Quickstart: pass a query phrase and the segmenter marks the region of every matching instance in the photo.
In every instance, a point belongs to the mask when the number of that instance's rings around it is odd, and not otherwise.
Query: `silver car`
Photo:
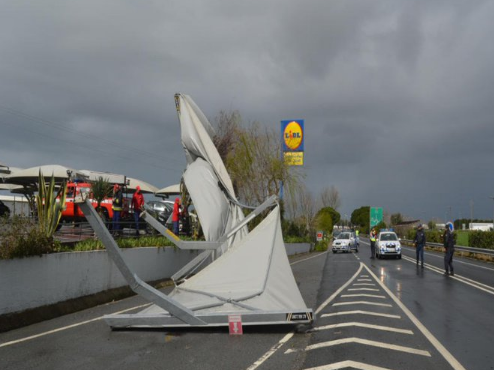
[[[347,253],[356,248],[356,243],[355,238],[351,232],[342,232],[334,239],[332,245],[332,249],[333,253],[337,253],[338,251],[345,252]],[[358,248],[356,251],[358,252]]]

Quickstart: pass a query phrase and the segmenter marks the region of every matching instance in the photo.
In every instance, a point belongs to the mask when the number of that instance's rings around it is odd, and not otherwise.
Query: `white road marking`
[[[296,261],[292,263],[290,263],[290,265],[294,265],[298,263],[302,262],[315,258],[319,257],[323,255],[325,255],[329,252],[323,252],[325,253],[321,253],[315,256],[309,257],[302,260]]]
[[[471,266],[478,268],[494,271],[494,268],[484,267],[486,266],[480,266],[480,265],[467,262],[457,259],[455,259],[454,263],[459,263]],[[444,256],[438,255],[434,253],[432,253],[424,252],[425,255],[442,259],[444,259]],[[415,248],[405,247],[403,248],[411,252],[415,251]]]
[[[276,344],[255,362],[248,368],[245,370],[255,370],[261,365],[270,357],[282,346],[294,336],[294,332],[290,332],[284,337]],[[322,310],[337,296],[355,279],[363,268],[362,263],[357,272],[341,287],[331,296],[322,304],[319,307],[315,312],[315,316]],[[322,254],[319,255],[314,257],[322,255]]]
[[[336,328],[347,327],[359,327],[373,329],[377,330],[393,332],[397,333],[413,335],[413,331],[409,330],[377,325],[355,322],[344,322],[346,323],[341,323],[322,326],[314,328],[314,331],[319,331],[332,329]]]
[[[463,283],[471,286],[488,293],[494,296],[494,287],[487,285],[460,275],[455,274],[454,276],[448,276],[448,278],[457,280]],[[425,268],[440,274],[444,274],[444,270],[435,266],[429,264],[425,264]],[[415,263],[415,260],[406,256],[402,256],[405,260],[410,262]]]
[[[383,303],[370,302],[366,301],[354,301],[350,302],[344,302],[334,303],[333,306],[352,305],[358,304],[369,305],[379,306],[388,307],[392,307],[392,305]]]
[[[408,347],[395,345],[390,343],[387,343],[364,339],[360,338],[353,337],[351,338],[347,338],[330,341],[307,346],[307,347],[301,351],[309,351],[343,344],[356,343],[391,350],[409,353],[423,356],[427,357],[431,357],[430,352],[423,350],[416,349]],[[287,354],[297,352],[301,350],[293,349],[289,349],[284,353]]]
[[[286,335],[275,345],[267,352],[262,356],[259,359],[246,369],[247,370],[252,370],[256,369],[261,365],[270,357],[284,344],[293,337],[294,333],[295,332],[291,332]]]
[[[369,283],[354,283],[356,284],[352,284],[352,286],[374,286],[377,284]]]
[[[384,283],[380,281],[376,275],[366,266],[362,266],[368,271],[381,286],[385,291],[409,318],[424,335],[446,360],[455,370],[466,370],[451,354],[429,331],[411,312],[391,291]]]
[[[337,296],[349,285],[350,285],[352,281],[356,278],[363,268],[364,265],[361,263],[359,268],[357,272],[343,285],[334,293],[322,304],[319,307],[315,312],[315,316],[316,315],[322,310]]]
[[[345,295],[341,295],[341,297],[369,297],[385,299],[386,297],[381,295],[365,294],[349,294]]]
[[[369,275],[363,275],[359,276],[362,277],[369,278]]]
[[[379,291],[379,289],[367,288],[352,288],[348,289],[348,291]]]
[[[356,280],[360,282],[365,281],[370,282],[373,280],[366,278],[361,278],[359,279]]]
[[[104,317],[102,316],[89,320],[84,321],[74,324],[59,328],[49,331],[34,335],[16,340],[3,343],[0,344],[0,348],[34,339],[45,336],[51,334],[66,330],[86,324],[96,321],[100,320]],[[152,304],[148,303],[143,305],[137,306],[124,310],[114,313],[115,314],[119,314],[130,311],[136,309],[146,307]]]
[[[306,370],[338,370],[342,369],[351,368],[361,370],[390,370],[392,369],[372,365],[364,363],[348,360],[342,361],[337,363],[324,365],[316,367],[305,369]]]
[[[358,314],[376,316],[384,317],[388,318],[401,319],[401,316],[397,315],[378,313],[367,311],[358,310],[355,310],[351,311],[342,311],[334,313],[323,314],[320,318],[326,317],[344,315],[349,315]]]

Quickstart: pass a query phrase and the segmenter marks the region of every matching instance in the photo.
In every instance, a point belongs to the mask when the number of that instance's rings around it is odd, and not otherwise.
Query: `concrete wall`
[[[20,259],[8,260],[0,260],[0,315],[17,312],[56,303],[97,293],[128,285],[105,251],[90,251],[88,252],[78,252],[60,253]],[[122,249],[123,256],[133,271],[144,281],[155,281],[167,279],[197,255],[200,252],[181,250],[172,247],[162,248],[149,247],[145,248]],[[286,244],[287,255],[309,252],[312,244],[306,244]]]
[[[21,311],[84,296],[128,285],[105,251],[91,251],[89,252],[79,252],[59,253],[27,258],[10,260],[0,260],[0,315],[8,313]],[[152,248],[121,249],[125,259],[134,271],[143,281],[155,281],[168,278],[198,254],[198,251],[186,251],[173,248]]]
[[[285,243],[285,246],[287,253],[288,256],[298,254],[310,252],[312,248],[312,244],[310,243]]]

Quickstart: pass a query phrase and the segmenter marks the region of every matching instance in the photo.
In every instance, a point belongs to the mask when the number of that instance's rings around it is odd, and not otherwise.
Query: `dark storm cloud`
[[[19,168],[54,162],[79,168],[125,173],[162,187],[179,181],[185,163],[173,97],[176,92],[188,93],[212,120],[220,110],[239,110],[246,121],[258,121],[277,130],[281,119],[302,118],[306,121],[306,157],[307,185],[315,194],[325,186],[333,184],[341,190],[343,215],[363,205],[382,205],[386,210],[423,218],[444,217],[444,210],[452,206],[454,216],[467,214],[472,199],[479,217],[491,217],[492,205],[486,196],[494,195],[493,144],[494,48],[489,40],[494,30],[494,5],[488,1],[269,1],[238,2],[214,1],[136,3],[115,1],[31,2],[3,2],[0,18],[0,80],[0,161]]]

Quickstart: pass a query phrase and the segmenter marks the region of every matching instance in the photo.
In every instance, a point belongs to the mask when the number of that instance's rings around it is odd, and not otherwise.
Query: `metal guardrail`
[[[467,252],[475,254],[483,254],[491,256],[494,256],[494,249],[478,248],[463,246],[455,245],[455,249],[456,251],[460,251]],[[441,243],[426,243],[426,246],[443,247],[445,246]],[[413,245],[413,241],[411,240],[406,239],[402,239],[402,241]]]

